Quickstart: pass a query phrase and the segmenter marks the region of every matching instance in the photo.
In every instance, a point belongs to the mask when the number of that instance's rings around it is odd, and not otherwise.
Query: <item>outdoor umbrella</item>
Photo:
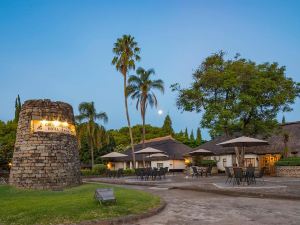
[[[127,157],[127,155],[117,152],[111,152],[102,156],[100,157],[104,159],[113,160],[119,158]]]
[[[249,147],[260,146],[268,145],[268,142],[266,141],[248,137],[244,136],[243,136],[241,137],[240,137],[233,139],[217,144],[218,145],[220,145],[224,147],[235,147],[235,151],[239,162],[239,166],[243,166],[240,164],[243,164],[245,152],[245,147]],[[238,146],[242,148],[241,154],[238,150]]]
[[[160,153],[164,153],[163,151],[150,147],[146,147],[148,148],[145,148],[134,153],[137,154],[145,154],[143,155],[148,154],[150,156],[152,154]],[[145,162],[143,158],[143,163],[145,168]]]
[[[163,157],[170,157],[168,155],[161,153],[156,153],[154,154],[149,155],[151,156],[146,156],[149,158]]]
[[[214,153],[208,150],[202,149],[198,149],[196,150],[195,150],[191,152],[188,153],[188,155],[195,156],[209,156],[214,155]]]

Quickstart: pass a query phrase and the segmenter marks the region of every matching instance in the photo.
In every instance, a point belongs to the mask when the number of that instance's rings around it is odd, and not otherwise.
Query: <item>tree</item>
[[[139,57],[140,49],[137,43],[131,35],[123,35],[122,38],[118,38],[115,44],[114,45],[113,52],[115,55],[112,60],[112,64],[115,65],[117,71],[121,72],[121,73],[123,77],[123,86],[126,116],[127,120],[130,137],[131,143],[133,162],[133,166],[135,169],[135,161],[134,144],[129,115],[128,109],[127,96],[128,96],[127,91],[127,74],[129,70],[134,69],[135,69],[135,63],[136,61],[140,61],[140,55]]]
[[[21,105],[20,96],[18,95],[15,101],[15,116],[14,121],[15,119],[16,123],[18,123],[20,111],[21,111]]]
[[[172,125],[172,121],[169,115],[168,114],[165,118],[162,128],[165,133],[169,135],[174,135],[174,131]]]
[[[193,142],[195,141],[193,130],[192,129],[190,136],[190,141]]]
[[[300,84],[287,77],[285,73],[285,67],[280,66],[276,63],[268,63],[258,64],[252,61],[244,59],[237,55],[232,59],[226,61],[224,57],[224,52],[220,52],[207,57],[193,75],[193,82],[190,88],[182,88],[177,84],[172,85],[172,90],[177,92],[178,96],[176,102],[178,108],[184,111],[190,111],[203,112],[203,116],[201,122],[201,126],[210,129],[210,133],[212,137],[219,135],[228,135],[237,132],[247,135],[253,136],[260,134],[267,136],[271,134],[278,125],[276,118],[279,112],[286,112],[292,110],[291,106],[300,94]]]
[[[189,139],[188,131],[186,127],[185,130],[184,135],[186,139]]]
[[[197,128],[197,134],[196,141],[197,145],[201,145],[202,141],[202,137],[200,128]]]
[[[140,109],[141,117],[142,117],[143,133],[143,137],[142,141],[143,145],[143,149],[145,146],[145,118],[146,114],[147,106],[153,107],[153,106],[157,107],[157,98],[153,91],[156,90],[160,91],[160,92],[164,93],[164,84],[162,80],[161,79],[155,80],[151,80],[151,75],[155,75],[155,73],[154,69],[145,70],[144,68],[140,67],[136,70],[137,75],[131,75],[128,80],[128,96],[131,96],[131,98],[137,100],[136,105],[136,110]]]
[[[282,119],[282,124],[285,124],[286,122],[285,116],[283,116]]]
[[[76,118],[79,122],[86,121],[82,126],[82,129],[87,132],[86,133],[88,142],[88,144],[90,147],[91,158],[92,162],[92,168],[94,165],[94,149],[97,145],[99,136],[100,128],[100,127],[96,122],[97,120],[101,120],[105,122],[105,124],[108,120],[108,118],[105,112],[103,112],[97,113],[96,108],[95,110],[94,102],[81,102],[79,106],[79,113],[80,113]]]
[[[15,140],[16,140],[16,135],[17,125],[16,121],[12,120],[13,121],[9,121],[6,123],[0,121],[0,168],[1,166],[1,165],[5,165],[5,167],[7,167],[9,162],[11,162],[13,156]]]

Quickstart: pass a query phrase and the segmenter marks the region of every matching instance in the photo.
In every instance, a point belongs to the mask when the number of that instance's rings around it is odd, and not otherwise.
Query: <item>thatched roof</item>
[[[184,159],[183,156],[184,155],[192,151],[193,149],[186,145],[174,139],[170,136],[164,136],[166,137],[157,138],[145,141],[145,147],[150,147],[163,151],[164,154],[168,155],[168,156],[170,160],[176,159]],[[121,161],[131,161],[132,159],[131,148],[129,148],[123,153],[129,156],[123,158],[119,160]],[[143,149],[142,143],[138,143],[140,144],[135,145],[135,152],[136,152]],[[139,154],[135,155],[137,161],[141,161],[143,160],[143,156]],[[147,155],[144,156],[145,160],[150,160],[149,157],[146,157]],[[162,160],[166,160],[166,158],[162,156]]]
[[[252,147],[246,148],[246,153],[263,154],[268,154],[283,153],[284,145],[284,139],[283,134],[285,133],[289,135],[289,140],[287,144],[290,152],[295,153],[300,152],[300,121],[296,122],[288,123],[280,126],[280,130],[270,137],[265,140],[268,141],[269,145],[263,146]],[[206,149],[211,151],[218,155],[230,154],[234,154],[234,147],[223,147],[217,144],[224,142],[236,137],[237,136],[224,137],[226,136],[220,136],[199,146],[194,149]],[[262,137],[257,137],[260,138]]]

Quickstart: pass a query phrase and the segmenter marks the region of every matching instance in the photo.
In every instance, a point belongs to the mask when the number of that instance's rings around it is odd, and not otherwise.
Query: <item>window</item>
[[[227,162],[226,164],[227,160],[225,157],[223,160],[223,167],[226,167],[227,166]]]
[[[163,163],[157,163],[157,168],[163,168]]]
[[[254,168],[255,166],[255,158],[245,158],[245,166],[248,167],[250,166],[250,163]]]

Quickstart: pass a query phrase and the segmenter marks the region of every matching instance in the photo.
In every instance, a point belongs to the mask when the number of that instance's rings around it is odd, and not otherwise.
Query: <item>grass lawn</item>
[[[0,185],[0,224],[24,224],[28,225],[33,224],[54,224],[63,223],[67,224],[86,220],[110,218],[131,214],[138,214],[146,210],[159,205],[160,201],[159,197],[141,191],[115,187],[114,188],[117,200],[117,203],[103,206],[96,202],[93,197],[95,189],[101,187],[109,187],[108,185],[92,184],[83,184],[83,185],[57,192],[51,191],[21,190],[7,185]]]

